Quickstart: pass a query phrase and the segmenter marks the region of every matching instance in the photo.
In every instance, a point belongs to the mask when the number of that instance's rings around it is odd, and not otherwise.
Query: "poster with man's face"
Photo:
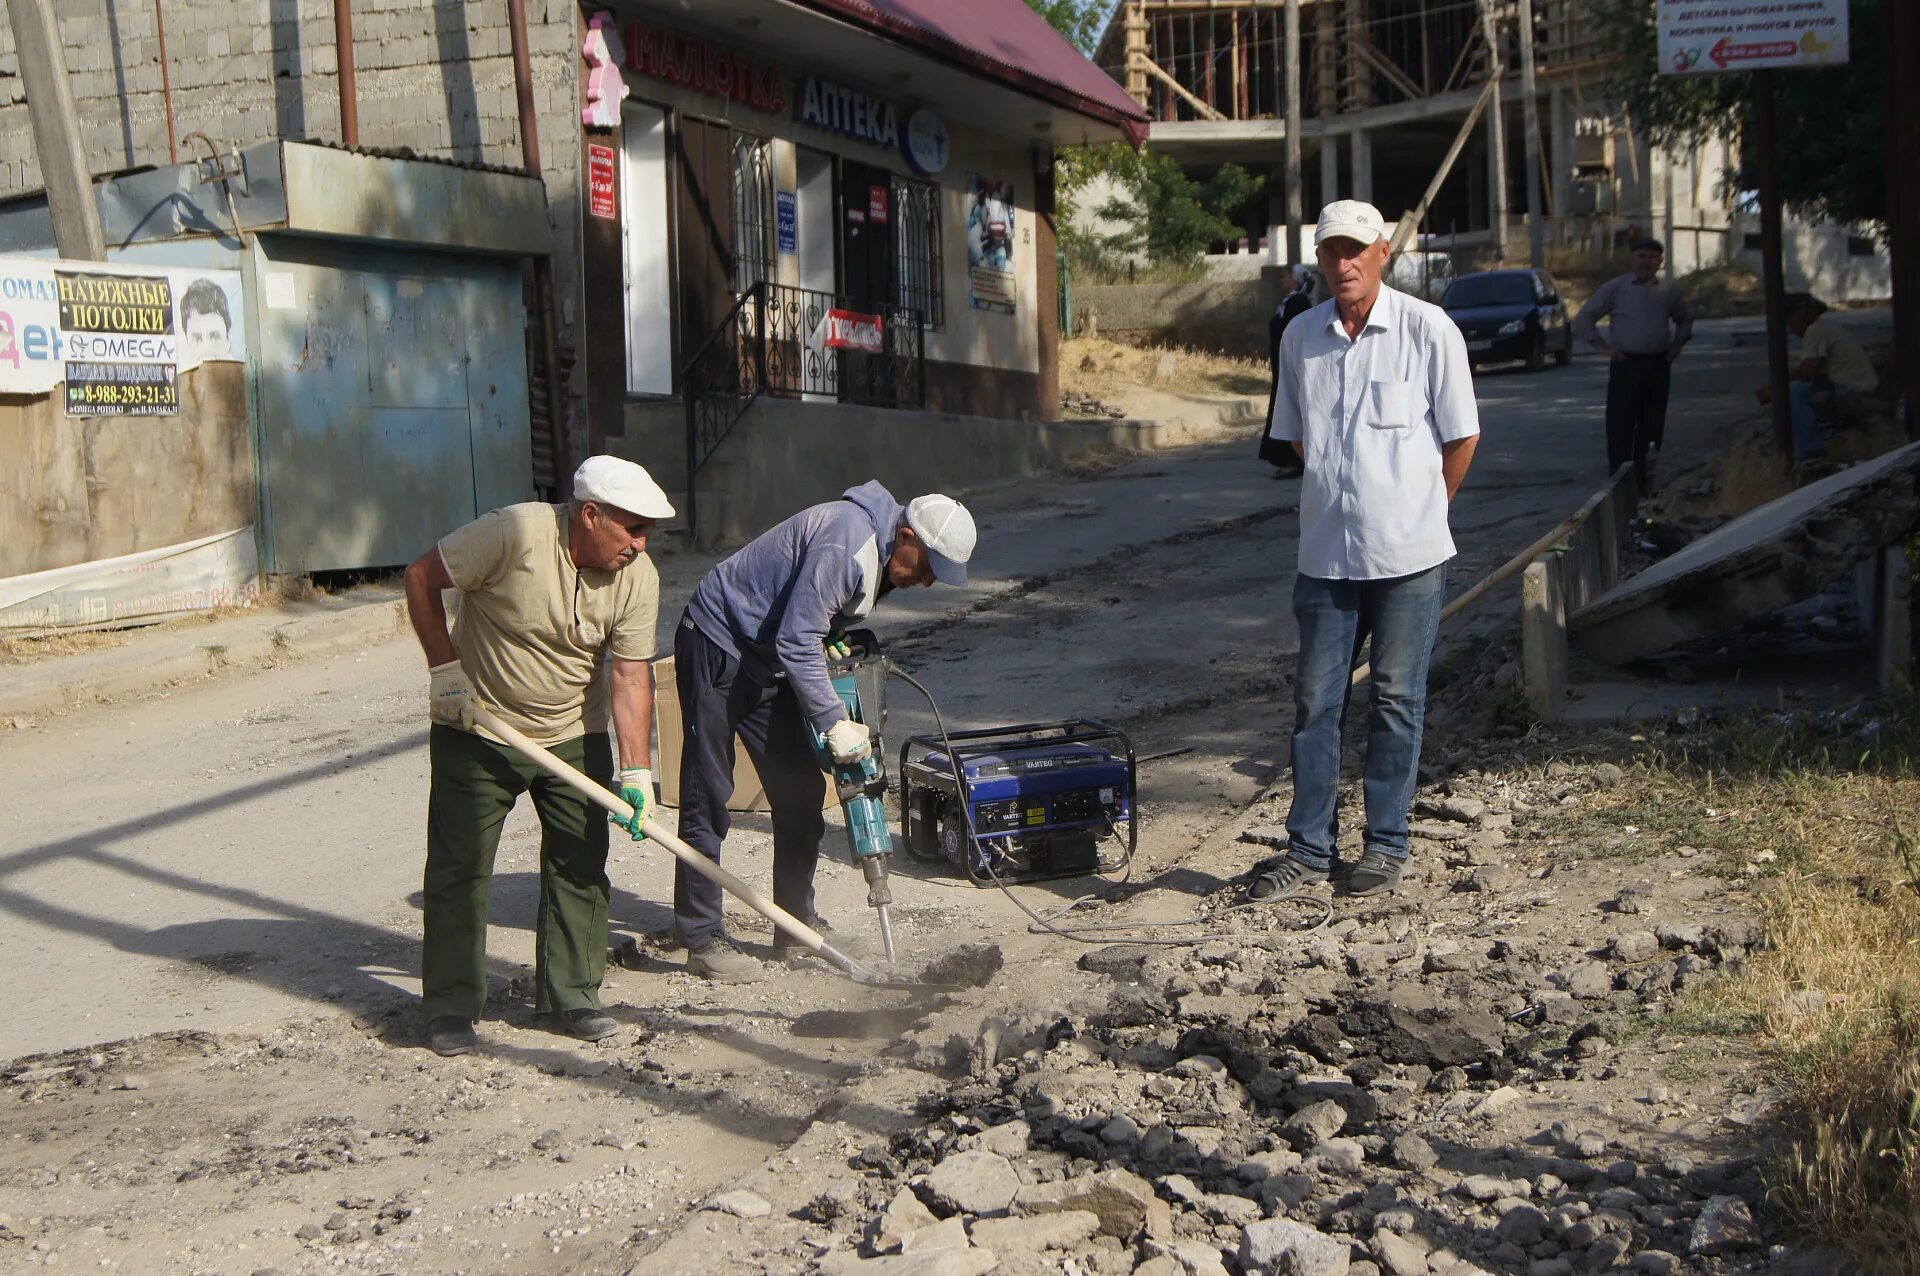
[[[192,281],[179,295],[177,305],[181,363],[189,366],[203,360],[236,358],[233,349],[233,316],[235,308],[225,287],[219,282],[204,276]]]
[[[971,173],[969,187],[967,234],[971,303],[974,308],[1009,314],[1014,313],[1017,292],[1014,269],[1015,213],[1013,183]]]

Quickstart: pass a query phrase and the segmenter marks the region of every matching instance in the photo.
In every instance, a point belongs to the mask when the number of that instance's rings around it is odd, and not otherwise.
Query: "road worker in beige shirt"
[[[609,824],[588,801],[473,725],[470,707],[475,700],[588,776],[611,787],[615,778],[608,720],[619,743],[618,789],[636,813],[625,828],[636,839],[653,796],[650,760],[658,576],[644,549],[655,523],[674,514],[664,494],[641,466],[609,455],[582,462],[568,504],[525,503],[497,509],[450,533],[406,570],[407,609],[429,665],[431,790],[424,888],[423,1001],[429,1047],[443,1055],[464,1054],[476,1045],[474,1026],[486,1003],[485,952],[489,886],[502,826],[521,793],[531,793],[542,826],[534,1006],[572,1036],[597,1041],[620,1027],[598,1004],[607,948]],[[450,634],[442,593],[460,590],[459,617]]]

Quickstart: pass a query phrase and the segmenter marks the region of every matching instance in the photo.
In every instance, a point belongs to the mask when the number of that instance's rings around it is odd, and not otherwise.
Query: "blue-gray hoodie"
[[[778,524],[711,569],[694,592],[686,613],[704,636],[740,661],[742,675],[764,685],[784,671],[814,727],[823,733],[846,715],[828,675],[822,644],[831,628],[849,629],[866,617],[879,597],[905,509],[880,482],[872,481],[847,490],[841,499],[813,506]]]

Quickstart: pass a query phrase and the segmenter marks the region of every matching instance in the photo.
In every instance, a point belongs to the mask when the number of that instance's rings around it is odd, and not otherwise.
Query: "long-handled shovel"
[[[856,961],[829,945],[819,933],[782,909],[742,879],[691,848],[657,821],[647,820],[642,827],[648,840],[668,850],[682,863],[717,883],[856,983],[869,987],[916,991],[959,991],[959,986],[896,979]],[[623,820],[632,818],[633,807],[521,733],[476,701],[473,706],[473,721],[526,756],[533,763]]]

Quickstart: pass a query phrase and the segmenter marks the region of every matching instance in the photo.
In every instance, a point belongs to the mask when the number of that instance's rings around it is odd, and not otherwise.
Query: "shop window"
[[[773,279],[772,248],[774,225],[771,148],[767,139],[736,133],[732,144],[732,192],[735,248],[733,288],[736,294],[745,293],[760,281]]]
[[[895,178],[891,181],[895,232],[897,306],[920,310],[923,324],[939,330],[944,324],[939,186]]]
[[[669,188],[666,111],[637,102],[623,105],[622,202],[623,277],[628,393],[670,395],[673,391],[673,344],[668,196]]]

